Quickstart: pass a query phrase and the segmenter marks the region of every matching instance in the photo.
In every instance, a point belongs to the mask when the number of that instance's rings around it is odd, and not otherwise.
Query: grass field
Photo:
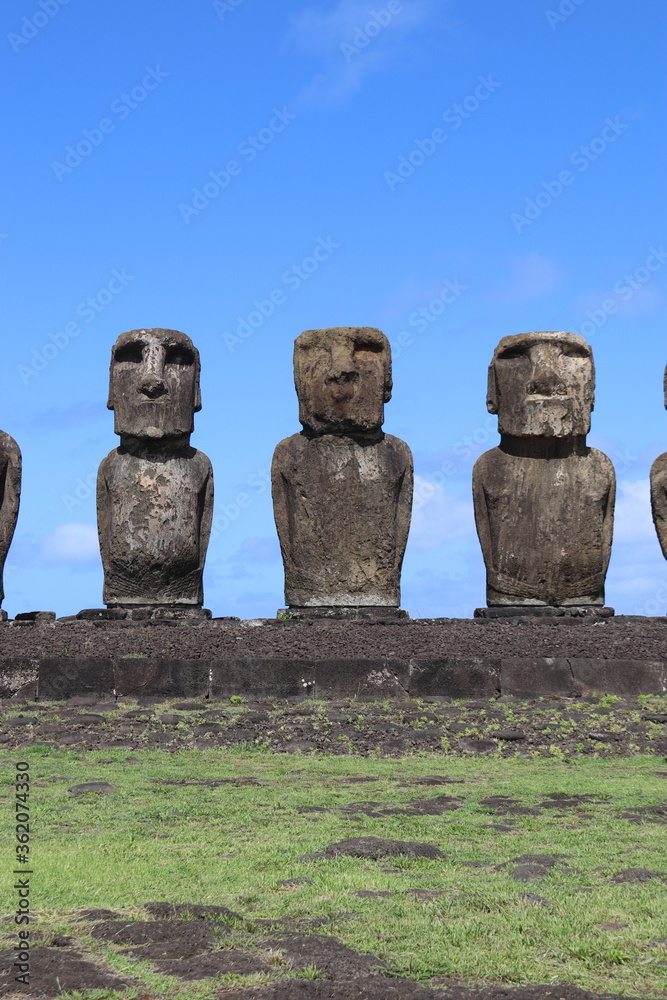
[[[2,828],[6,872],[3,913],[13,913],[14,763],[25,759],[31,770],[31,849],[33,928],[48,936],[70,933],[78,908],[99,907],[146,919],[139,907],[149,901],[224,905],[244,916],[224,942],[251,946],[257,935],[253,919],[331,917],[320,933],[333,934],[356,951],[374,953],[397,974],[431,984],[446,980],[471,983],[569,982],[586,989],[650,998],[667,996],[667,946],[655,942],[667,939],[667,883],[657,878],[638,883],[609,881],[617,873],[632,868],[667,873],[665,823],[637,813],[622,819],[619,814],[665,803],[667,768],[652,755],[617,761],[582,760],[462,759],[436,753],[393,759],[269,753],[260,749],[165,752],[123,750],[86,753],[34,747],[3,754]],[[446,859],[393,858],[376,861],[349,857],[299,862],[299,856],[345,838],[365,835],[436,844]],[[85,923],[75,925],[90,955],[99,954],[116,971],[141,975],[146,987],[170,997],[209,997],[212,981],[184,983],[155,974],[88,935]],[[548,875],[531,883],[511,879],[513,864],[498,870],[495,865],[526,854],[567,855]],[[494,817],[494,806],[479,804],[489,796],[506,796],[537,812]],[[410,803],[445,795],[455,800],[441,813],[410,815]],[[538,805],[553,793],[593,796],[579,805],[548,809]],[[75,796],[68,788],[94,780],[112,783],[116,791]],[[456,784],[426,784],[428,776],[450,777]],[[279,887],[280,880],[309,878],[293,887]],[[538,893],[547,903],[521,898],[521,893]],[[494,829],[508,818],[513,829],[504,832]],[[392,895],[359,897],[361,889]]]

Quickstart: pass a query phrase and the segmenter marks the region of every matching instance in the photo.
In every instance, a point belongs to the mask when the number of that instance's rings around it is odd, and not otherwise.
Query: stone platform
[[[556,617],[604,619],[614,617],[615,611],[612,607],[591,605],[579,606],[516,605],[512,606],[496,606],[476,608],[474,612],[474,619],[490,619],[526,617],[531,618],[552,618]]]
[[[77,695],[98,695],[103,699],[134,695],[173,697],[274,697],[334,699],[344,697],[403,699],[422,696],[491,699],[505,694],[525,698],[546,696],[579,697],[593,692],[627,697],[667,693],[667,619],[617,616],[605,619],[578,617],[487,619],[411,619],[358,621],[307,619],[208,620],[68,618],[51,621],[38,617],[0,623],[0,697],[64,699]]]

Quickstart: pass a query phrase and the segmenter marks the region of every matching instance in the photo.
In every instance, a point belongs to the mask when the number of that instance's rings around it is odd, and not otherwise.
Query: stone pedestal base
[[[56,619],[56,613],[48,611],[31,611],[33,612],[28,612],[16,614],[14,621],[16,622],[31,623],[54,622]]]
[[[212,618],[211,610],[192,606],[154,606],[156,607],[139,606],[123,608],[114,607],[99,609],[84,609],[74,617],[79,620],[109,620],[152,621],[206,621]]]
[[[474,612],[474,618],[483,619],[500,619],[522,617],[542,618],[549,617],[556,617],[602,619],[613,617],[615,613],[614,608],[603,606],[569,606],[559,607],[540,605],[519,605],[517,606],[500,606],[477,608]]]
[[[407,611],[393,606],[372,606],[350,607],[318,606],[320,607],[292,607],[285,609],[279,609],[276,618],[281,619],[326,619],[360,621],[375,621],[379,620],[400,621],[406,621],[410,619]]]

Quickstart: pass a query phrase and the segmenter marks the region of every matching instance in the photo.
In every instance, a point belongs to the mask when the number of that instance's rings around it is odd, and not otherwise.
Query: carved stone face
[[[590,415],[594,402],[595,375],[591,349],[580,335],[561,332],[534,332],[505,337],[498,343],[489,369],[487,404],[489,412],[498,414],[499,433],[514,436],[567,437],[586,434],[590,429]]]
[[[114,410],[114,433],[153,439],[178,436],[191,433],[194,425],[193,413],[201,409],[199,382],[200,365],[199,354],[189,338],[181,332],[161,329],[129,331],[120,335],[112,350],[108,408]]]
[[[391,397],[391,356],[389,342],[380,330],[373,328],[340,327],[305,331],[295,340],[294,361],[295,384],[299,402],[299,419],[305,429],[315,434],[367,434],[380,429],[384,419],[384,405]]]

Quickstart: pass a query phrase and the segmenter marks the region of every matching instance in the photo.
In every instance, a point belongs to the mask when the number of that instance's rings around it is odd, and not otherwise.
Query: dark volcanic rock
[[[385,857],[393,857],[404,856],[409,858],[424,857],[434,859],[446,857],[436,846],[418,842],[404,841],[374,837],[347,838],[328,846],[322,851],[304,855],[298,860],[305,861],[334,858],[342,855],[375,860]]]

